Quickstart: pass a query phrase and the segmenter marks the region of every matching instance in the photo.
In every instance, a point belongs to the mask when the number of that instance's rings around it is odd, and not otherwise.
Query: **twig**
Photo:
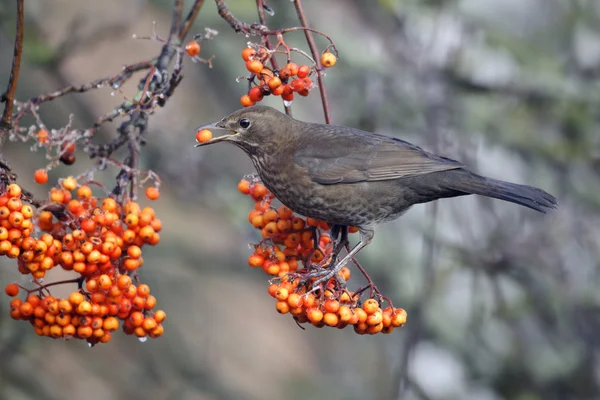
[[[302,7],[301,0],[294,0],[294,4],[296,9],[297,14],[303,28],[307,28],[304,33],[313,57],[317,65],[317,74],[319,89],[321,97],[325,120],[327,124],[331,123],[329,108],[324,79],[318,49],[314,40],[313,33],[312,31],[308,29],[308,23]]]
[[[4,128],[2,134],[0,136],[0,145],[1,145],[6,134],[6,130],[10,129],[12,125],[12,114],[14,98],[16,90],[20,69],[24,31],[24,0],[17,0],[17,10],[16,33],[13,58],[9,81],[6,92],[1,97],[1,101],[6,103],[2,118],[0,121],[0,128]]]
[[[265,9],[263,0],[257,0],[257,6],[259,17],[259,21],[261,25],[266,25],[266,20],[264,11]],[[275,57],[270,58],[271,65],[274,71],[278,71],[279,69],[278,63]],[[270,39],[268,36],[264,36],[265,45],[268,50],[272,50],[272,47]],[[292,111],[291,106],[287,106],[284,101],[284,108],[287,115],[292,116]]]
[[[199,11],[202,6],[203,6],[204,0],[195,0],[195,2],[188,14],[179,33],[179,41],[183,41],[189,32],[193,23],[194,22]]]

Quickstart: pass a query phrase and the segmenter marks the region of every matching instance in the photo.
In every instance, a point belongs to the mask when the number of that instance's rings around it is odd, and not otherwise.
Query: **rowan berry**
[[[8,296],[13,297],[17,296],[19,292],[19,288],[17,284],[13,283],[9,283],[5,288],[5,292]]]
[[[337,57],[332,53],[328,52],[326,52],[322,54],[321,59],[321,63],[323,67],[327,68],[331,67],[335,65],[337,61]]]
[[[197,56],[200,52],[201,48],[200,44],[196,41],[191,41],[186,44],[185,49],[188,55],[192,57],[193,57]]]
[[[249,95],[244,95],[240,97],[240,102],[243,107],[249,107],[254,105],[255,104],[251,99]]]
[[[254,86],[249,90],[248,95],[251,101],[255,103],[259,102],[263,99],[264,95],[261,90],[258,86]]]
[[[61,183],[63,188],[69,191],[70,191],[74,190],[77,186],[77,181],[71,176],[64,179],[63,179]]]
[[[256,51],[252,48],[244,48],[241,53],[242,57],[244,61],[250,61],[250,59],[256,55]]]
[[[200,143],[205,143],[211,140],[213,136],[212,132],[210,130],[206,129],[201,129],[196,132],[196,141]]]
[[[246,68],[251,72],[255,74],[256,74],[260,73],[263,69],[264,67],[262,62],[258,60],[251,60],[246,62]]]
[[[48,180],[48,174],[46,170],[44,169],[39,169],[35,171],[34,176],[34,181],[39,184],[45,184]]]

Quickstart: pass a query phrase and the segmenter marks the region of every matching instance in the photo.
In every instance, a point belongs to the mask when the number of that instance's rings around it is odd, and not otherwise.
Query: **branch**
[[[187,16],[179,33],[179,37],[180,41],[183,41],[189,32],[193,23],[194,22],[199,11],[202,6],[203,6],[204,0],[195,0],[195,2]]]
[[[323,108],[325,120],[327,124],[331,123],[329,108],[324,79],[318,49],[314,40],[313,33],[308,26],[308,23],[302,7],[301,0],[294,0],[294,3],[298,17],[303,28],[306,28],[305,35],[314,60],[317,65],[317,74],[319,87]]]
[[[265,9],[265,5],[263,0],[257,0],[257,6],[259,17],[259,21],[261,25],[266,25],[265,12],[264,14]],[[279,69],[278,63],[275,57],[271,57],[270,60],[273,70],[278,71]],[[271,42],[268,36],[264,36],[265,45],[268,50],[272,50]],[[284,108],[287,115],[292,116],[292,111],[291,106],[287,106],[284,102]]]
[[[24,0],[17,0],[17,11],[16,34],[11,72],[9,81],[6,92],[1,97],[1,101],[6,103],[2,118],[0,121],[0,128],[10,129],[12,125],[12,113],[14,100],[19,74],[22,51],[22,47],[24,32]],[[2,143],[5,133],[0,138],[0,144]]]

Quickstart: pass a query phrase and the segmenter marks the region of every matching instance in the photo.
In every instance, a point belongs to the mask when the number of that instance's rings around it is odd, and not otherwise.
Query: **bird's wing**
[[[322,135],[305,143],[296,150],[294,160],[296,164],[307,169],[312,180],[319,184],[352,183],[367,181],[379,181],[419,175],[440,171],[462,168],[463,164],[453,160],[431,154],[414,145],[401,140],[343,127],[330,126]],[[344,146],[339,146],[342,141]]]

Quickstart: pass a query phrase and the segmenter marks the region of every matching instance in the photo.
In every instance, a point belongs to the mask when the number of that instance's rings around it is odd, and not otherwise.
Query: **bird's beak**
[[[219,122],[213,123],[198,127],[196,130],[197,131],[204,129],[207,129],[212,131],[215,130],[225,131],[229,133],[216,137],[215,137],[208,141],[203,143],[198,143],[194,146],[198,147],[212,144],[223,141],[232,141],[232,139],[236,137],[239,133],[228,129],[221,126],[219,126]]]

